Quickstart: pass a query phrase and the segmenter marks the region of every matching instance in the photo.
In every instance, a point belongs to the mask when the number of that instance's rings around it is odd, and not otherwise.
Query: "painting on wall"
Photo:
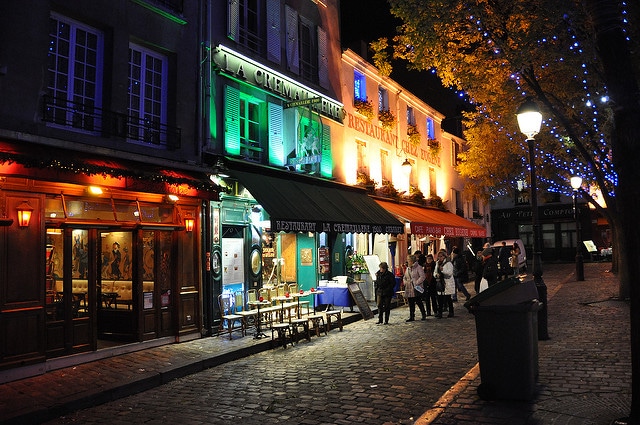
[[[101,276],[103,280],[131,280],[131,234],[126,232],[102,233],[102,261]]]

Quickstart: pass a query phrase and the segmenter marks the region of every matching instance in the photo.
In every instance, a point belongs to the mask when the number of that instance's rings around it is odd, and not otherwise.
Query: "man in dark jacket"
[[[509,276],[510,272],[510,263],[511,251],[512,247],[507,245],[504,240],[498,254],[499,274],[499,279],[505,279]]]
[[[497,283],[499,275],[497,259],[495,257],[492,248],[485,248],[482,253],[484,267],[483,268],[483,276],[487,281],[489,287]]]
[[[388,269],[388,265],[385,261],[379,264],[379,271],[376,272],[375,288],[378,304],[378,324],[383,324],[383,314],[385,319],[384,323],[388,325],[390,313],[391,300],[394,294],[395,280],[395,276]]]

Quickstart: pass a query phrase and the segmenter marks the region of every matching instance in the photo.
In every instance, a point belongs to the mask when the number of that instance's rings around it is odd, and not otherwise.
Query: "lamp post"
[[[530,186],[531,190],[530,201],[532,212],[533,242],[533,272],[534,282],[538,291],[539,301],[543,304],[538,313],[538,340],[549,340],[547,325],[547,288],[542,278],[543,273],[541,259],[542,240],[538,215],[537,192],[537,181],[535,167],[534,136],[538,134],[542,123],[542,115],[537,105],[531,98],[527,98],[525,102],[519,107],[516,113],[519,127],[521,132],[525,135],[528,147],[530,163]]]
[[[582,178],[578,176],[573,176],[570,180],[573,191],[573,206],[574,216],[576,223],[576,254],[575,258],[576,268],[576,281],[584,281],[584,272],[583,257],[581,251],[581,228],[580,215],[577,201],[578,191],[582,184]]]

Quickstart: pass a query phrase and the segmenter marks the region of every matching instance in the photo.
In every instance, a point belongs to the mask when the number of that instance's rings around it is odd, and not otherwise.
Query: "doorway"
[[[174,334],[174,305],[173,294],[175,247],[174,236],[172,230],[110,230],[90,228],[74,228],[56,229],[47,229],[46,270],[46,297],[47,357],[53,357],[78,352],[95,350],[125,343],[144,341]]]

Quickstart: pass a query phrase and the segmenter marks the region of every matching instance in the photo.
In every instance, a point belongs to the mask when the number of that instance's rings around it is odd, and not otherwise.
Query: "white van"
[[[526,249],[524,244],[521,239],[505,239],[507,240],[502,240],[494,242],[492,246],[494,250],[494,254],[497,258],[499,251],[502,246],[502,242],[505,242],[507,247],[512,247],[514,243],[517,243],[520,249],[520,252],[518,260],[520,271],[526,271],[527,267],[527,262]]]

